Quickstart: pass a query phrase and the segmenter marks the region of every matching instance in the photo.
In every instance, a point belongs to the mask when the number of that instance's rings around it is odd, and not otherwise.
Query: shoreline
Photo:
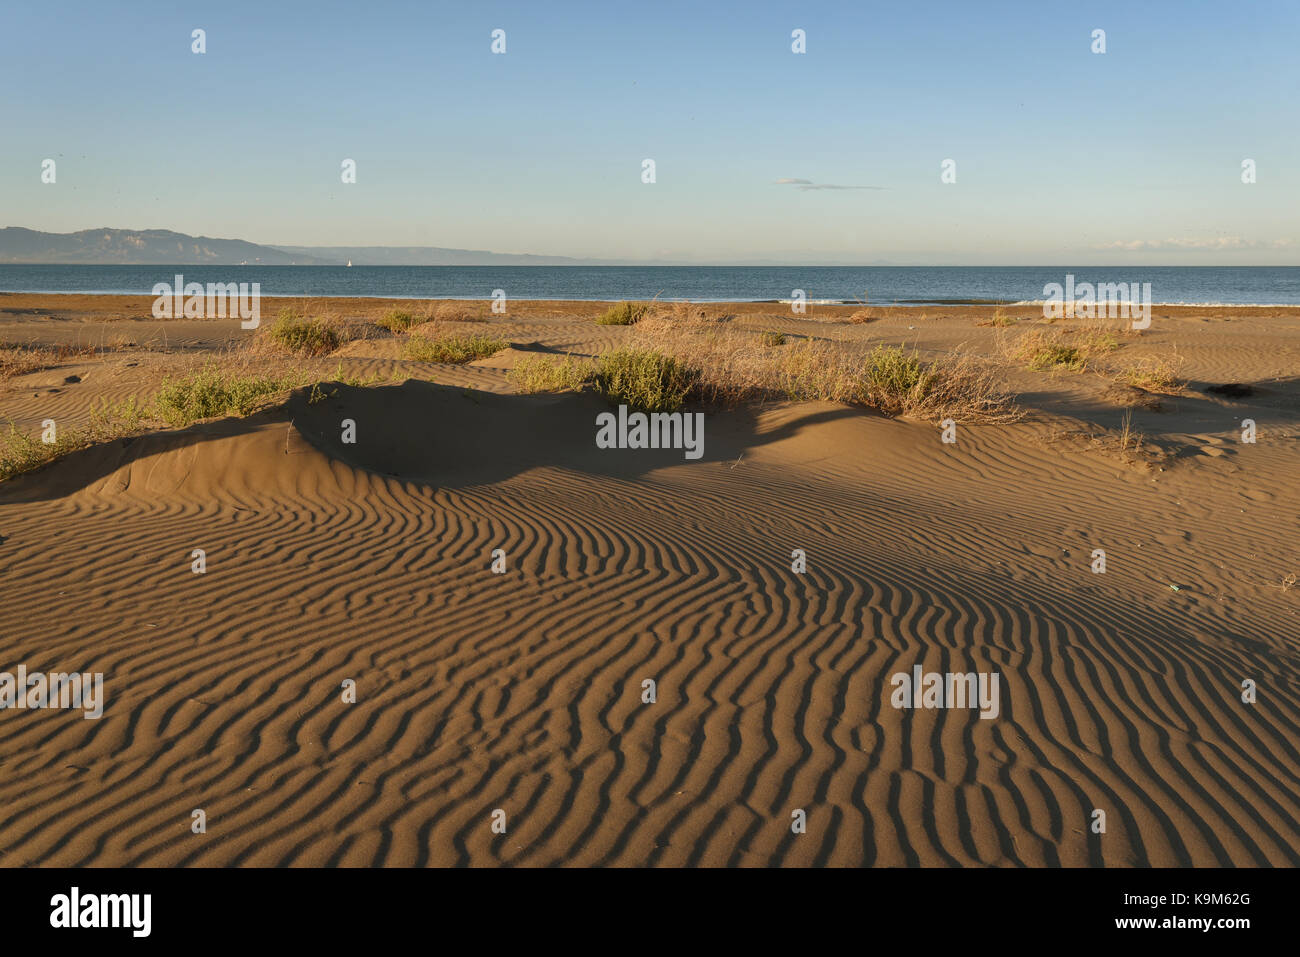
[[[152,319],[153,294],[0,292],[0,321],[17,316],[38,317],[45,312],[92,321],[135,319],[167,322],[181,319]],[[848,316],[864,310],[873,318],[938,314],[956,317],[978,317],[999,311],[1017,317],[1042,315],[1043,301],[918,303],[850,302],[809,300],[803,317]],[[268,295],[261,297],[263,319],[273,314],[277,308],[301,309],[304,303],[311,303],[313,308],[362,316],[403,308],[422,311],[443,303],[491,303],[491,299],[466,297],[423,297]],[[1196,304],[1152,302],[1151,306],[1162,318],[1205,317],[1209,311],[1231,319],[1300,315],[1300,304]],[[602,311],[619,302],[651,300],[521,298],[508,300],[505,315],[563,310],[582,316]],[[764,313],[794,316],[788,300],[657,300],[665,304],[724,306],[743,314]]]
[[[1030,306],[1041,307],[1050,300],[1041,299],[1016,300],[1004,299],[931,299],[896,301],[875,300],[807,299],[805,305],[894,308],[922,308]],[[792,305],[792,299],[629,297],[618,299],[577,299],[558,297],[528,297],[514,301],[528,303],[590,302],[611,304],[627,301],[709,305]],[[407,302],[491,302],[489,298],[479,296],[391,297],[368,295],[329,295],[277,293],[264,298],[298,300],[307,299],[400,301]],[[1151,307],[1215,309],[1260,308],[1300,310],[1300,303],[1266,302],[1235,303],[1223,302],[1192,302],[1172,301],[1151,301]],[[110,291],[0,290],[0,296],[38,296],[153,297],[153,293]],[[1143,305],[1127,300],[1121,300],[1118,305]]]

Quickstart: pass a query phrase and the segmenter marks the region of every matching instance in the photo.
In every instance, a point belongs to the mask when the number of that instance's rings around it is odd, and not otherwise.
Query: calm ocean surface
[[[1150,283],[1154,303],[1300,305],[1300,267],[848,267],[542,266],[154,266],[100,265],[0,265],[0,292],[151,294],[153,286],[182,274],[187,282],[258,282],[262,296],[307,296],[488,299],[499,288],[511,299],[594,300],[649,299],[707,301],[789,301],[794,289],[803,289],[808,301],[914,305],[1043,300],[1046,283],[1064,283],[1067,272],[1079,283]]]

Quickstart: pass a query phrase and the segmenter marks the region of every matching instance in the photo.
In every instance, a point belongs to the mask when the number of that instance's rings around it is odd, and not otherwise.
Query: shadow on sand
[[[126,465],[136,466],[154,458],[188,452],[203,444],[265,431],[278,423],[329,458],[370,472],[447,489],[492,484],[537,467],[554,467],[630,481],[654,470],[681,465],[700,466],[738,459],[749,450],[784,439],[826,421],[876,414],[852,407],[818,405],[776,427],[759,431],[758,408],[744,407],[704,412],[702,456],[688,460],[683,448],[647,449],[604,449],[596,447],[597,415],[615,410],[605,398],[591,394],[503,395],[409,379],[400,385],[368,388],[323,382],[314,394],[310,388],[296,390],[283,407],[245,418],[207,422],[179,430],[152,433],[116,440],[70,453],[46,467],[0,485],[0,502],[31,502],[61,498],[102,481]],[[292,442],[277,443],[281,455],[290,453]],[[356,441],[344,442],[348,421]],[[280,463],[266,462],[267,468],[280,469]]]

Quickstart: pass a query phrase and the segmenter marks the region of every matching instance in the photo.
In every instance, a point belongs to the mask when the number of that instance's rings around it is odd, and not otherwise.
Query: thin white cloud
[[[1263,240],[1247,240],[1237,236],[1208,239],[1180,239],[1115,241],[1095,247],[1101,249],[1115,249],[1136,251],[1147,250],[1249,250],[1287,248],[1295,244],[1293,240],[1287,239]]]
[[[818,190],[886,190],[888,187],[870,186],[856,186],[832,184],[818,184],[806,179],[792,178],[782,178],[775,181],[776,185],[795,185],[799,191]]]

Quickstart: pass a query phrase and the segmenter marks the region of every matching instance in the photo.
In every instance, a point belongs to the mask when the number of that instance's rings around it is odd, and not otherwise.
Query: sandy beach
[[[0,865],[1252,866],[1300,864],[1300,309],[1154,306],[1151,327],[1135,335],[1120,320],[1043,320],[1041,307],[811,307],[802,316],[774,303],[657,306],[636,325],[598,324],[609,302],[511,302],[505,316],[478,305],[387,300],[262,300],[263,327],[251,333],[231,319],[151,319],[151,297],[1,294],[1,374],[0,429],[36,436],[48,419],[74,432],[210,365],[262,374],[293,368],[307,378],[245,415],[142,424],[0,482],[0,668],[103,673],[103,717],[56,709],[9,712],[0,723]],[[673,348],[680,341],[749,343],[758,366],[783,350],[899,349],[937,367],[966,356],[1004,389],[1015,415],[895,414],[852,402],[774,395],[688,399],[686,411],[704,413],[703,455],[691,461],[678,449],[598,448],[595,421],[612,403],[592,390],[527,392],[513,372],[526,362],[592,359],[627,346]],[[998,675],[998,708],[895,706],[893,677],[923,673]],[[409,358],[428,317],[431,336],[488,336],[506,347],[462,364]],[[286,309],[346,332],[316,356],[278,348],[269,331]],[[376,324],[394,313],[415,314],[409,329]]]

